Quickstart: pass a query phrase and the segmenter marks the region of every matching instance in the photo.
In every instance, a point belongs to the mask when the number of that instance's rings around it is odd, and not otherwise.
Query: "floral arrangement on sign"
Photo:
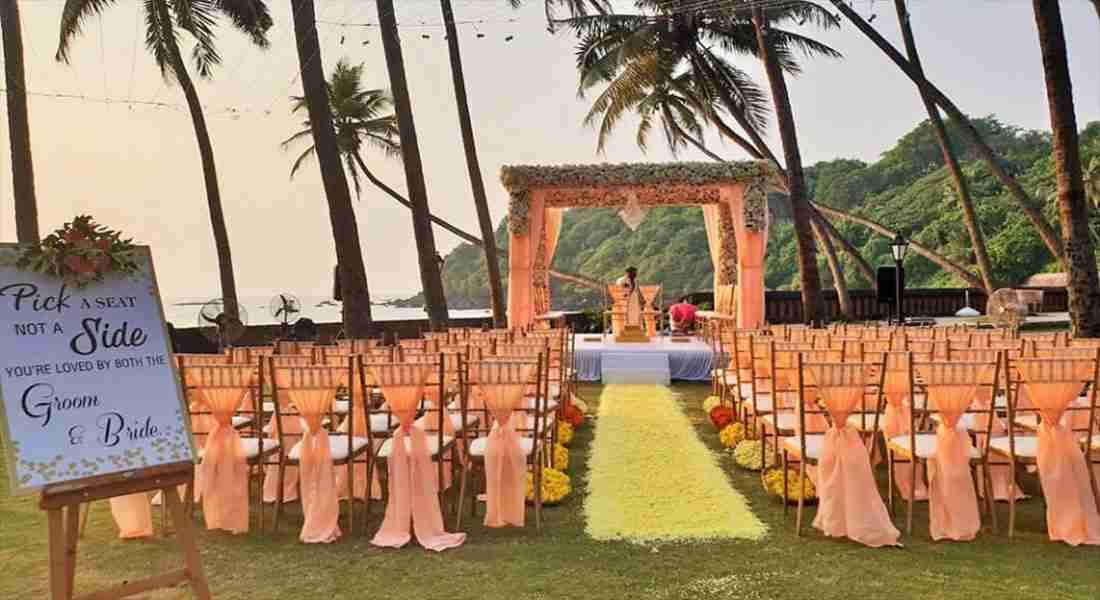
[[[542,503],[547,504],[556,504],[562,500],[571,493],[571,481],[568,475],[556,469],[544,468],[542,472],[541,487]],[[526,500],[534,502],[534,474],[528,471],[526,479]]]
[[[131,274],[140,270],[136,255],[136,248],[131,239],[123,239],[120,233],[97,224],[91,216],[81,215],[45,237],[40,243],[26,246],[19,251],[14,260],[15,266],[35,272],[60,278],[81,288],[93,282],[101,281],[105,275],[112,273]]]

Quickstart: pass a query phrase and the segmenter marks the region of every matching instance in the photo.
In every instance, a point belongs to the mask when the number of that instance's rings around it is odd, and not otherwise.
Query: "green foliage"
[[[807,183],[814,201],[863,216],[912,237],[960,264],[973,265],[972,249],[949,173],[945,168],[929,124],[925,122],[903,137],[875,163],[841,159],[819,163],[807,169]],[[628,231],[614,209],[574,209],[565,214],[553,268],[609,283],[620,276],[626,265],[638,266],[640,281],[664,283],[666,300],[685,293],[712,290],[712,269],[701,211],[697,207],[654,208],[636,233]],[[1034,273],[1058,270],[1058,265],[1002,185],[955,134],[955,140],[973,196],[980,227],[985,234],[995,279],[1004,285],[1018,284]],[[973,121],[1028,193],[1044,205],[1044,211],[1057,230],[1056,180],[1048,133],[1018,130],[989,117]],[[795,242],[787,208],[780,202],[772,204],[774,218],[770,231],[764,280],[768,289],[797,289],[799,283]],[[444,274],[449,301],[462,303],[466,299],[478,299],[470,305],[488,306],[488,289],[481,250],[465,243],[449,255]],[[893,264],[888,240],[861,226],[834,220],[835,227],[873,267]],[[959,287],[965,284],[912,251],[906,260],[907,284],[913,287]],[[600,303],[600,293],[551,279],[554,307],[578,308]],[[1093,122],[1080,133],[1083,165],[1100,164],[1100,122]],[[850,288],[869,288],[845,254],[838,250]],[[818,253],[824,287],[832,287],[831,274],[825,266],[823,253]],[[1091,219],[1095,238],[1100,241],[1100,218],[1094,210]],[[496,233],[499,245],[507,248],[507,232],[503,223]],[[1099,165],[1092,176],[1100,177]]]

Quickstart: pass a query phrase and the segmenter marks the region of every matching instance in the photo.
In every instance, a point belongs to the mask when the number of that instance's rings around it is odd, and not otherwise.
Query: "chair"
[[[283,495],[282,477],[287,467],[297,467],[299,471],[299,496],[302,502],[305,519],[299,539],[305,543],[332,542],[342,534],[339,528],[339,496],[336,488],[337,468],[367,461],[370,439],[347,434],[330,434],[324,423],[326,416],[330,425],[335,423],[334,400],[337,389],[351,385],[358,359],[351,357],[341,366],[275,366],[275,357],[268,357],[269,369],[274,384],[273,397],[280,440],[287,450],[280,471],[279,499],[276,508],[276,529],[281,515]],[[355,524],[354,477],[348,477],[348,532],[353,534]],[[300,433],[292,433],[287,426],[287,419],[296,417],[305,422]],[[348,404],[348,419],[354,423],[355,402]],[[284,406],[293,407],[298,414],[286,414],[280,409]],[[294,437],[299,438],[296,443],[290,443]]]
[[[995,396],[1000,378],[1001,359],[999,355],[991,362],[910,362],[908,374],[911,390],[915,376],[927,397],[926,408],[912,407],[908,434],[889,438],[887,444],[892,472],[897,457],[924,468],[928,475],[930,530],[933,539],[972,540],[981,528],[976,484],[979,466],[987,509],[996,529],[991,487],[989,478],[988,447],[975,448],[969,436],[964,415],[983,427],[988,438],[992,420],[992,405],[975,402],[978,395]],[[921,430],[924,414],[940,416],[936,433]],[[909,494],[906,533],[911,536],[914,494]],[[910,469],[909,490],[916,490],[917,469]],[[978,391],[983,385],[989,390],[984,394]]]
[[[1047,526],[1049,539],[1072,544],[1100,544],[1100,496],[1095,475],[1081,449],[1094,447],[1096,432],[1097,389],[1100,385],[1100,347],[1089,357],[1025,358],[1008,361],[1008,435],[991,439],[990,450],[1010,459],[1014,473],[1018,465],[1036,465],[1047,506]],[[1009,538],[1013,538],[1015,526],[1015,492],[1010,495]],[[1035,429],[1020,425],[1027,414],[1035,414],[1037,421]],[[1083,401],[1080,395],[1087,389]]]
[[[796,359],[799,395],[798,413],[799,425],[798,436],[783,442],[784,495],[789,487],[787,466],[793,460],[799,463],[800,480],[806,477],[808,466],[816,466],[816,478],[820,503],[813,525],[829,537],[845,537],[872,547],[896,545],[899,533],[890,521],[889,514],[878,493],[870,463],[868,451],[858,432],[847,424],[848,416],[865,404],[864,394],[869,394],[875,398],[875,410],[880,412],[882,403],[882,364],[854,363],[804,363],[800,354]],[[824,417],[829,424],[826,433],[812,434],[807,431],[807,416],[814,414]],[[797,511],[796,534],[801,535],[804,498],[800,493]]]

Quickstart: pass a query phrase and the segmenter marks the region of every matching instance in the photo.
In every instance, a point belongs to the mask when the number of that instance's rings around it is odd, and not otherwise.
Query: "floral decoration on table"
[[[763,441],[748,439],[738,443],[734,451],[734,459],[736,464],[742,468],[753,471],[759,471],[765,468],[772,467],[775,463],[775,452],[773,444],[769,442],[765,452],[761,451]]]
[[[797,503],[800,496],[806,501],[813,501],[817,499],[815,486],[808,476],[804,479],[800,478],[798,471],[794,469],[787,469],[787,484],[788,488],[786,499],[783,492],[784,480],[782,468],[771,468],[761,473],[761,478],[764,489],[771,496],[784,500],[789,503]]]
[[[575,429],[580,427],[583,423],[584,419],[584,415],[578,408],[571,404],[563,408],[563,419]]]
[[[705,398],[702,404],[702,408],[704,412],[708,414],[715,408],[721,405],[721,399],[717,395],[713,395]]]
[[[521,235],[527,233],[529,221],[530,190],[542,188],[563,188],[581,191],[580,195],[572,194],[562,201],[571,206],[605,206],[626,204],[620,188],[636,187],[647,188],[676,186],[681,187],[702,187],[733,183],[757,182],[761,187],[776,181],[777,173],[775,166],[766,161],[744,161],[740,162],[691,162],[542,166],[526,165],[504,166],[501,170],[501,182],[510,195],[509,208],[509,228],[512,233]],[[679,203],[700,203],[681,198],[675,199]],[[596,188],[594,194],[585,193],[582,188]],[[648,203],[649,198],[638,198]]]
[[[720,431],[733,422],[734,416],[732,408],[725,406],[718,406],[709,411],[710,419],[713,425]]]
[[[42,274],[57,277],[82,288],[93,282],[101,281],[105,275],[112,273],[131,274],[140,270],[135,247],[131,239],[123,239],[121,234],[95,222],[91,216],[82,215],[46,236],[40,243],[22,247],[14,259],[15,266]]]
[[[574,435],[574,429],[570,424],[563,421],[560,421],[557,426],[557,433],[558,441],[562,446],[567,446],[572,442]]]
[[[719,438],[724,447],[731,449],[735,449],[740,444],[748,439],[747,431],[745,425],[739,422],[735,422],[728,425],[720,431]]]
[[[553,468],[559,471],[567,471],[569,467],[570,455],[569,449],[559,443],[554,445],[552,463]]]
[[[550,468],[543,468],[541,478],[541,495],[543,504],[557,504],[572,492],[570,477],[559,470]],[[528,471],[526,481],[526,500],[534,502],[534,474]]]

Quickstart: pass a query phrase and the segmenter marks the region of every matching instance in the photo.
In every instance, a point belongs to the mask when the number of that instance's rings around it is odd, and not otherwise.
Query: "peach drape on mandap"
[[[883,391],[886,401],[882,426],[884,437],[888,440],[909,434],[911,425],[911,401],[909,397],[910,389],[908,371],[888,368],[885,374]],[[923,465],[918,466],[915,461],[908,463],[894,463],[894,481],[901,497],[908,501],[912,494],[913,500],[926,500],[928,493],[925,485]],[[915,485],[912,483],[915,469]]]
[[[865,389],[861,365],[808,365],[807,375],[817,386],[818,397],[828,411],[832,424],[826,432],[818,465],[817,483],[820,503],[813,525],[829,537],[845,537],[872,547],[898,545],[899,531],[894,527],[876,486],[867,450],[858,432],[847,424],[847,418],[861,403]]]
[[[153,536],[152,511],[149,497],[145,492],[110,498],[110,504],[111,512],[114,520],[119,529],[119,538],[124,539],[133,539]]]
[[[248,484],[248,464],[240,436],[232,424],[232,418],[248,395],[249,388],[212,387],[204,389],[200,387],[195,390],[202,398],[211,411],[216,425],[207,437],[202,461],[196,469],[196,479],[202,478],[204,489],[202,500],[204,518],[208,529],[221,529],[236,533],[246,533],[249,527]],[[247,372],[255,371],[252,367],[246,367]]]
[[[1038,451],[1037,460],[1040,480],[1047,506],[1047,527],[1051,541],[1062,541],[1074,546],[1082,544],[1100,545],[1100,519],[1091,488],[1087,464],[1070,426],[1063,422],[1064,411],[1078,395],[1083,385],[1080,377],[1075,381],[1064,381],[1073,377],[1061,371],[1073,368],[1073,362],[1021,362],[1021,380],[1033,405],[1041,412],[1042,420],[1038,434]]]
[[[514,411],[520,408],[524,398],[525,386],[536,366],[498,363],[477,365],[475,391],[495,421],[489,434],[485,455],[486,481],[486,514],[484,523],[487,527],[524,526],[525,515],[526,457],[521,446],[522,436],[516,429]]]
[[[410,523],[418,541],[424,548],[439,551],[459,546],[465,541],[465,534],[449,534],[444,530],[427,436],[423,429],[414,425],[413,421],[431,365],[400,364],[370,367],[371,373],[383,394],[389,407],[400,423],[391,440],[393,449],[388,459],[389,493],[383,524],[371,543],[383,547],[402,547],[410,541]]]
[[[718,204],[706,204],[701,207],[703,212],[705,228],[710,256],[712,262],[714,274],[713,286],[716,304],[714,308],[717,312],[717,301],[719,294],[719,274],[721,267],[721,250],[722,244],[720,226],[720,208]]]
[[[959,420],[976,398],[977,386],[986,376],[971,365],[943,363],[919,367],[919,372],[927,387],[929,408],[940,413],[941,419],[936,431],[936,447],[935,458],[929,461],[929,490],[930,534],[934,540],[948,539],[958,541],[973,540],[980,528],[980,519],[974,483],[970,468],[970,459],[973,449],[968,432],[958,427]]]
[[[290,388],[285,391],[307,425],[301,439],[298,461],[300,466],[299,478],[304,520],[299,540],[306,543],[331,543],[340,537],[339,516],[339,501],[336,485],[336,469],[333,462],[329,433],[323,426],[323,418],[328,413],[336,388],[314,388],[298,389]]]
[[[530,191],[530,200],[528,208],[526,232],[520,233],[511,232],[509,250],[508,323],[510,328],[521,328],[534,323],[534,304],[533,271],[536,254],[538,247],[537,243],[538,235],[534,232],[542,232],[545,213],[544,193],[538,190]]]

